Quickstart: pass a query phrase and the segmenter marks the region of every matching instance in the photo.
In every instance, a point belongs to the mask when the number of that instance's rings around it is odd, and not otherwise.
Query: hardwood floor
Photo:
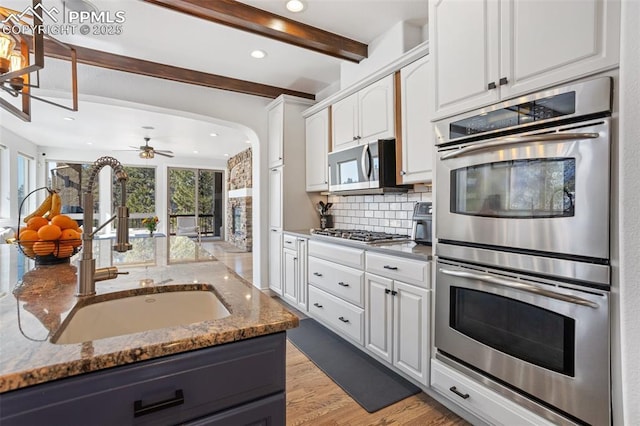
[[[422,425],[467,425],[468,423],[439,403],[422,392],[371,414],[367,412],[317,367],[291,343],[287,342],[286,383],[287,425]]]
[[[286,405],[287,425],[341,425],[358,426],[381,425],[423,426],[427,425],[442,426],[456,426],[470,424],[424,393],[417,394],[392,405],[370,414],[359,405],[292,344],[287,341],[286,380]],[[252,253],[239,253],[224,249],[231,247],[228,243],[220,242],[203,243],[203,246],[228,267],[247,280],[251,282],[252,264]],[[304,315],[276,297],[274,298],[303,319]]]

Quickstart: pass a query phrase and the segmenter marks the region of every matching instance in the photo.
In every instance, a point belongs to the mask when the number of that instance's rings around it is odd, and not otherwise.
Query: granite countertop
[[[428,261],[433,259],[433,251],[432,246],[417,244],[412,241],[399,242],[377,243],[371,244],[359,241],[339,238],[328,236],[312,234],[309,230],[287,230],[283,233],[292,234],[304,238],[349,246],[364,249],[368,251],[372,251],[419,260]]]
[[[185,237],[139,239],[128,258],[110,251],[110,240],[94,241],[94,251],[98,256],[98,267],[110,263],[129,274],[110,280],[96,283],[96,300],[109,298],[109,294],[118,291],[129,291],[133,294],[142,288],[154,287],[154,292],[174,289],[176,284],[189,284],[191,288],[212,288],[230,312],[229,316],[222,319],[160,329],[75,344],[52,344],[51,339],[76,304],[82,305],[85,301],[75,297],[77,273],[75,256],[68,265],[36,266],[13,245],[0,245],[0,340],[2,347],[0,354],[0,393],[66,377],[149,359],[241,340],[282,331],[298,326],[299,318],[247,282]],[[167,253],[174,247],[175,257],[168,262]]]

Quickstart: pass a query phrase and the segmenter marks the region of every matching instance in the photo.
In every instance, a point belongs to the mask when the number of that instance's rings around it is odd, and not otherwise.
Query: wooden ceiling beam
[[[71,45],[76,50],[78,63],[109,69],[169,80],[211,88],[270,98],[275,98],[282,94],[315,100],[316,95],[238,79],[168,65],[115,54],[79,46]],[[66,60],[71,60],[69,50],[64,48],[49,40],[45,40],[45,56]]]
[[[368,46],[360,42],[314,27],[244,4],[234,0],[143,0],[149,3],[157,5],[213,22],[274,39],[286,43],[357,63],[368,57]]]

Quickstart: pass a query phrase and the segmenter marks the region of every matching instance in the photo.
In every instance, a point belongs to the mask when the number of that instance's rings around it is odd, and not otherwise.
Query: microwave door
[[[360,146],[329,154],[330,178],[330,191],[367,189],[370,187],[368,174],[370,169],[366,151],[366,146]]]

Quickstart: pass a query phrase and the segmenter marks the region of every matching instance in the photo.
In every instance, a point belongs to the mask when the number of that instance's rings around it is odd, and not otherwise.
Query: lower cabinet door
[[[278,394],[209,416],[185,423],[184,426],[217,426],[240,425],[263,426],[269,426],[284,425],[286,415],[285,392]]]
[[[294,305],[297,303],[297,282],[298,278],[297,261],[297,253],[292,250],[285,249],[282,251],[283,259],[283,268],[282,272],[283,282],[283,297]]]
[[[269,288],[278,294],[282,295],[282,239],[282,230],[275,228],[271,228],[269,234]]]
[[[430,355],[429,351],[430,339],[429,319],[430,303],[430,292],[425,289],[394,280],[393,310],[394,314],[394,340],[393,363],[396,367],[423,384],[429,386],[429,363]]]
[[[365,278],[365,348],[385,360],[390,364],[392,363],[392,353],[393,349],[392,334],[392,313],[393,305],[392,301],[393,297],[391,292],[393,288],[393,280],[366,273]]]

